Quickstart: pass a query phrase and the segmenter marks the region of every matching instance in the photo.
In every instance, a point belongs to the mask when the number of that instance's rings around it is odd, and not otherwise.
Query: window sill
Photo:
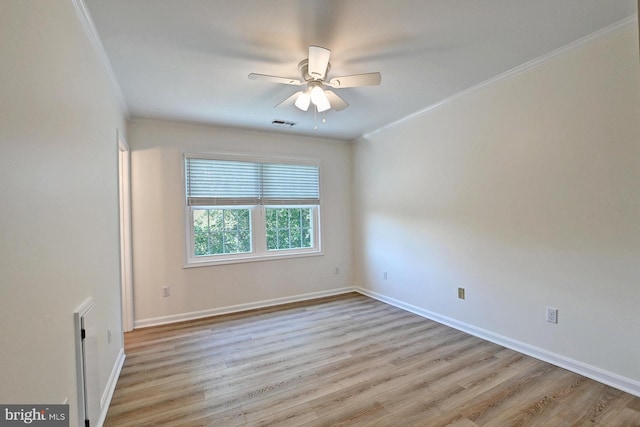
[[[234,258],[208,259],[200,261],[198,260],[191,260],[184,264],[183,269],[213,266],[233,264],[278,260],[285,259],[308,257],[321,256],[324,254],[321,250],[313,250],[311,251],[300,252],[261,255],[243,256]]]

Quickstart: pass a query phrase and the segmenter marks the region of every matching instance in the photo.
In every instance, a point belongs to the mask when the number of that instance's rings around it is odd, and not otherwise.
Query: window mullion
[[[222,210],[221,234],[222,249],[222,253],[226,253],[226,247],[225,242],[226,244],[226,238],[225,240],[226,235],[225,230],[226,226],[225,222],[226,210]]]
[[[264,205],[256,205],[252,210],[252,239],[254,246],[253,250],[256,254],[263,255],[267,253],[266,234],[266,215]]]
[[[211,240],[212,238],[211,221],[210,214],[208,211],[207,214],[207,253],[211,253],[212,244]]]
[[[292,247],[291,236],[291,211],[289,210],[287,210],[287,223],[288,243],[288,248],[286,249],[290,249]]]

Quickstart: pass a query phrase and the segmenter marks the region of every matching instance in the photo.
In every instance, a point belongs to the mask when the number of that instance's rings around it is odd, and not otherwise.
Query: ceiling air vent
[[[288,121],[280,120],[273,120],[272,123],[273,125],[281,127],[292,127],[296,125],[298,123]]]

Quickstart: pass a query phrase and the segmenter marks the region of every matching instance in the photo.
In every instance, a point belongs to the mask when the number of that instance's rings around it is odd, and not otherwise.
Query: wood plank
[[[640,398],[361,295],[354,293],[138,330],[125,334],[126,359],[104,426],[329,426],[454,426],[458,427],[563,425],[640,426]]]

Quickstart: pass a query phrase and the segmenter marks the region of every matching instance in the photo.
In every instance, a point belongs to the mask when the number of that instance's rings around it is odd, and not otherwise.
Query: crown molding
[[[555,57],[584,45],[594,40],[619,29],[629,24],[637,22],[638,16],[634,14],[617,22],[565,45],[561,47],[506,71],[475,85],[461,91],[402,118],[362,135],[365,139],[375,134],[389,129],[427,113],[448,103],[471,93],[484,87],[502,80],[505,80],[537,67],[543,63]]]
[[[84,30],[97,56],[100,63],[107,75],[112,87],[113,92],[126,118],[130,119],[130,113],[125,98],[114,73],[110,62],[93,21],[84,0],[71,0],[71,1],[82,24]]]

